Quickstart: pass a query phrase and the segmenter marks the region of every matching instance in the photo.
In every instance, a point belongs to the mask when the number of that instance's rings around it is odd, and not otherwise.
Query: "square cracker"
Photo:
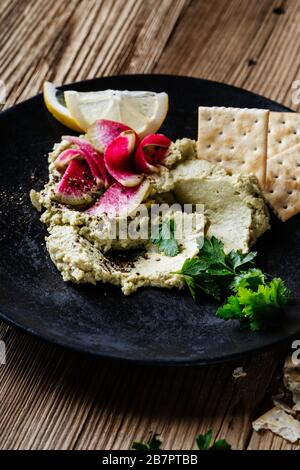
[[[264,187],[266,175],[267,144],[268,132],[268,123],[269,111],[258,109],[247,109],[216,107],[199,107],[198,137],[197,150],[199,159],[205,159],[220,165],[229,173],[255,174],[257,177],[262,187]]]
[[[300,113],[284,112],[270,112],[269,121],[268,148],[268,158],[270,158],[277,154],[282,152],[291,147],[300,143]]]
[[[279,217],[282,221],[286,221],[291,217],[300,212],[300,144],[297,145],[288,149],[281,153],[274,156],[268,160],[268,166],[266,186],[264,193],[265,197]]]

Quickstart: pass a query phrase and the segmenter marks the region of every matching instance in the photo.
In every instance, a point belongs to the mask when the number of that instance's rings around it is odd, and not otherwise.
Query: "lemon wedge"
[[[165,92],[158,93],[146,91],[135,91],[103,90],[105,91],[89,92],[65,91],[64,95],[66,105],[71,115],[75,120],[85,131],[98,119],[106,119],[123,123],[135,130],[141,138],[148,134],[155,133],[161,126],[168,112],[168,96]]]
[[[64,103],[64,99],[63,95],[53,84],[49,82],[45,82],[43,88],[43,95],[45,104],[49,112],[60,122],[64,125],[78,132],[83,132],[83,128],[79,125],[73,117]]]

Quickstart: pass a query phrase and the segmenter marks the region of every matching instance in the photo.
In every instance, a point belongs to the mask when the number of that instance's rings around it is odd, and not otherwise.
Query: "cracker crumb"
[[[287,390],[291,392],[294,405],[293,406],[293,410],[300,411],[300,364],[295,364],[292,359],[292,356],[288,356],[286,359],[283,370],[283,376],[284,384]]]
[[[232,376],[236,379],[237,379],[247,376],[247,374],[244,370],[243,367],[239,367],[235,368],[232,374]]]
[[[286,359],[283,368],[283,386],[281,387],[276,395],[272,396],[272,400],[274,407],[252,423],[253,429],[257,431],[264,430],[269,430],[274,433],[293,443],[297,442],[300,438],[300,364],[294,362],[290,354]]]

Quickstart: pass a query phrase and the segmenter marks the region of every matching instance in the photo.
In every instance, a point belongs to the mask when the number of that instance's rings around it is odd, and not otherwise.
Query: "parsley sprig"
[[[158,434],[152,434],[146,443],[134,442],[133,441],[132,448],[132,449],[137,450],[160,450],[161,448],[162,441],[161,440],[157,438]]]
[[[199,434],[196,438],[196,443],[198,447],[199,450],[231,450],[231,445],[227,443],[224,439],[219,440],[215,441],[211,446],[212,436],[212,430],[210,429],[204,434]]]
[[[245,255],[238,251],[232,251],[225,255],[223,243],[214,237],[210,239],[206,238],[204,240],[200,239],[199,244],[200,251],[197,257],[187,259],[184,263],[179,273],[184,277],[186,283],[189,288],[194,299],[196,294],[196,288],[200,289],[218,300],[220,300],[224,294],[228,293],[229,286],[234,280],[236,276],[242,273],[246,266],[251,266],[256,255],[256,252],[251,252]]]
[[[205,238],[202,247],[199,241],[200,252],[198,256],[186,260],[180,272],[189,288],[194,300],[199,289],[219,300],[229,295],[223,306],[219,307],[216,313],[218,317],[227,320],[239,320],[242,328],[248,328],[253,331],[264,330],[278,325],[282,316],[282,308],[290,301],[291,293],[280,278],[271,278],[255,267],[253,261],[256,255],[255,251],[245,255],[238,251],[233,251],[225,255],[223,243],[214,237],[210,239]]]
[[[212,438],[212,431],[210,428],[205,434],[201,434],[197,435],[195,439],[197,446],[199,450],[231,450],[231,445],[227,443],[225,439],[218,440],[211,444]],[[152,434],[146,443],[133,442],[132,449],[137,450],[161,450],[162,441],[157,438],[158,434]]]
[[[172,219],[161,223],[154,229],[154,233],[152,234],[150,239],[153,244],[157,245],[159,251],[164,253],[166,255],[172,257],[176,256],[179,252],[179,246],[177,241],[175,238],[175,221]]]
[[[241,277],[234,286],[234,295],[229,296],[224,305],[217,310],[217,316],[225,320],[238,319],[242,328],[250,328],[251,331],[265,330],[269,327],[275,327],[280,323],[282,312],[282,307],[288,303],[290,299],[291,293],[286,287],[281,278],[274,278],[269,282],[255,283],[260,277],[264,277],[262,273],[256,275],[252,272],[247,276]]]

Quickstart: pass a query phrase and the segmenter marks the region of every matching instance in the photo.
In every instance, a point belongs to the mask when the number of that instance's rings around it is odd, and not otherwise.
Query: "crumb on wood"
[[[244,370],[243,367],[239,367],[235,368],[232,374],[232,376],[236,379],[237,379],[247,376],[247,374]]]

